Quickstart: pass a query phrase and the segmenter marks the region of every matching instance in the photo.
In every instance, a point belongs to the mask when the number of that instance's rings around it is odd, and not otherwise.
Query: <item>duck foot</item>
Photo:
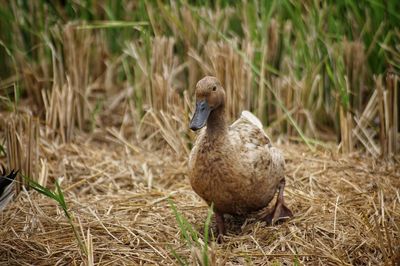
[[[215,217],[217,228],[217,239],[216,239],[219,244],[223,243],[223,237],[226,233],[224,218],[223,213],[220,213],[216,211],[215,213]]]
[[[267,224],[272,225],[276,223],[287,219],[293,217],[293,213],[292,212],[284,203],[284,199],[283,195],[285,186],[285,179],[282,179],[279,184],[278,187],[279,193],[278,191],[278,196],[277,201],[273,210],[268,214],[262,218],[262,220],[267,222]]]

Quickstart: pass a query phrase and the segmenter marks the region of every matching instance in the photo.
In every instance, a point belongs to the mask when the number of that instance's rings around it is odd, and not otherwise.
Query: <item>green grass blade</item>
[[[183,258],[177,254],[176,250],[171,247],[170,246],[170,250],[173,256],[176,258],[180,265],[188,265],[187,261]]]
[[[138,29],[143,26],[145,26],[149,25],[149,23],[145,21],[137,21],[133,22],[121,21],[97,21],[92,23],[83,25],[77,27],[77,29],[81,30],[94,29],[110,29],[115,28],[130,27]]]
[[[204,265],[209,265],[208,247],[209,235],[209,229],[211,221],[211,219],[213,215],[213,203],[208,210],[208,212],[205,224],[204,225],[204,245],[202,250],[202,254],[203,260]]]
[[[0,145],[0,155],[6,156],[7,155],[4,147],[2,146],[4,145]]]
[[[169,204],[171,208],[172,209],[179,227],[181,233],[184,238],[189,245],[193,244],[192,243],[192,241],[187,231],[187,227],[184,220],[183,219],[182,215],[179,213],[175,205],[171,199],[168,199]]]
[[[49,189],[41,185],[27,176],[22,175],[23,177],[26,181],[29,186],[30,187],[41,194],[46,196],[56,201],[60,206],[63,210],[65,215],[77,241],[80,249],[83,253],[87,255],[87,250],[80,236],[78,231],[75,226],[73,222],[73,218],[71,214],[69,213],[67,205],[65,201],[64,195],[62,190],[57,180],[56,180],[55,184],[56,188],[56,192],[53,192]]]
[[[24,178],[28,185],[30,187],[41,194],[42,194],[58,202],[59,204],[59,199],[55,193],[49,189],[41,185],[35,181],[26,176],[21,174],[22,177]]]

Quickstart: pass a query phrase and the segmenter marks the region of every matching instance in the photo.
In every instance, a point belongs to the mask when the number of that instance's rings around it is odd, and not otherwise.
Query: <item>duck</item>
[[[5,168],[1,163],[0,165],[0,170],[1,168],[0,175],[0,210],[4,209],[8,202],[10,198],[11,192],[10,185],[12,184],[16,177],[18,173],[18,171],[11,170],[11,172],[7,174],[7,172]]]
[[[1,163],[0,165],[1,170],[0,175],[0,197],[1,197],[6,189],[14,180],[18,173],[18,171],[16,171],[12,170],[8,175],[6,169]]]
[[[249,111],[243,111],[240,118],[229,126],[225,115],[226,99],[226,93],[219,80],[212,76],[207,76],[198,81],[195,90],[195,111],[190,121],[189,128],[194,131],[199,131],[190,153],[188,163],[190,184],[195,193],[201,197],[209,206],[213,206],[214,215],[216,223],[218,241],[226,234],[224,215],[243,216],[259,211],[267,207],[277,193],[276,203],[272,210],[261,218],[269,224],[273,224],[279,221],[292,217],[294,213],[284,204],[285,174],[285,161],[281,150],[273,146],[270,139],[264,131],[261,121]]]

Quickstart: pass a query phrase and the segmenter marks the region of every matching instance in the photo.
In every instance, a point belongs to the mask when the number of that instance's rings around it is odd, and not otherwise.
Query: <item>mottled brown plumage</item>
[[[270,140],[263,130],[261,122],[251,113],[244,111],[239,119],[229,127],[225,120],[225,93],[219,81],[214,77],[205,77],[196,84],[196,111],[192,119],[190,127],[195,131],[205,126],[199,134],[190,155],[189,166],[190,181],[194,191],[210,205],[214,204],[219,235],[224,233],[223,214],[243,215],[265,208],[273,198],[278,188],[280,192],[276,207],[272,214],[264,217],[272,222],[283,216],[292,216],[291,212],[283,203],[284,175],[284,159],[282,153],[276,148],[272,146]]]

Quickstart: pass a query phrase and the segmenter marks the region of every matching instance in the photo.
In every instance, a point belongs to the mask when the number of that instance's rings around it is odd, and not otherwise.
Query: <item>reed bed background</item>
[[[400,207],[399,184],[399,124],[400,18],[398,1],[270,1],[26,1],[0,1],[0,158],[8,167],[20,169],[14,201],[0,215],[1,230],[0,256],[4,263],[74,264],[174,264],[178,263],[221,264],[291,263],[296,264],[380,264],[398,261]],[[288,200],[296,214],[294,219],[283,225],[268,227],[250,220],[243,224],[234,220],[228,243],[221,245],[209,243],[204,232],[207,208],[189,188],[186,173],[186,162],[195,135],[187,128],[192,111],[195,83],[205,75],[216,75],[227,91],[228,116],[231,122],[246,108],[256,114],[287,156]],[[54,188],[53,201],[29,190],[28,183],[39,189]],[[168,203],[168,196],[176,203]]]

